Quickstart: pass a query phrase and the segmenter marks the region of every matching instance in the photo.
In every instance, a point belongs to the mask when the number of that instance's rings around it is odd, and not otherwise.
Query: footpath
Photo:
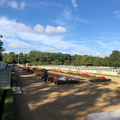
[[[75,84],[56,85],[52,83],[45,83],[44,80],[17,67],[15,69],[17,73],[19,76],[19,83],[23,92],[23,93],[18,95],[14,95],[14,108],[15,116],[14,120],[85,120],[87,119],[87,115],[90,114],[108,111],[112,110],[116,110],[120,108],[120,88],[120,82],[118,79],[114,79],[110,82],[101,83],[97,84],[86,82]]]
[[[7,67],[7,68],[0,70],[0,89],[10,89],[11,83],[11,67]]]

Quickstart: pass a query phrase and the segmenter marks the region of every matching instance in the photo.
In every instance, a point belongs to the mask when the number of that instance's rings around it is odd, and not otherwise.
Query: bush
[[[88,81],[92,82],[102,82],[111,81],[111,79],[93,79]]]
[[[66,81],[61,80],[55,81],[57,80],[53,80],[54,83],[58,85],[65,84],[72,84],[79,83],[79,81],[72,80],[70,81],[66,80]]]

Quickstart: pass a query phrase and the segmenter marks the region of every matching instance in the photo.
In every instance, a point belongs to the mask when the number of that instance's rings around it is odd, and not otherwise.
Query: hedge
[[[92,82],[104,82],[111,81],[111,79],[95,79],[91,80],[88,81]]]

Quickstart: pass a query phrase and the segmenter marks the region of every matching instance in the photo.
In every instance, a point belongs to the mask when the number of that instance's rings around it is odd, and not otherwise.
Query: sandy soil
[[[45,83],[43,79],[37,77],[32,74],[30,74],[23,70],[19,68],[15,68],[20,77],[19,82],[23,92],[23,94],[19,95],[14,95],[15,120],[86,120],[87,115],[89,114],[107,111],[115,110],[120,109],[120,78],[110,78],[113,80],[110,82],[96,83],[82,82],[78,84],[74,84],[56,85],[52,83]]]

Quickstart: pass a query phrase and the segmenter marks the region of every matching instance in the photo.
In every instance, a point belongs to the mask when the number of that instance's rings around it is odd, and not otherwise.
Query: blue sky
[[[2,41],[6,50],[5,52],[9,52],[11,51],[17,53],[21,52],[25,53],[29,53],[31,50],[35,50],[44,52],[67,53],[72,55],[76,54],[83,55],[102,56],[101,57],[109,56],[113,50],[120,50],[120,0],[0,0],[0,34],[3,35]]]

